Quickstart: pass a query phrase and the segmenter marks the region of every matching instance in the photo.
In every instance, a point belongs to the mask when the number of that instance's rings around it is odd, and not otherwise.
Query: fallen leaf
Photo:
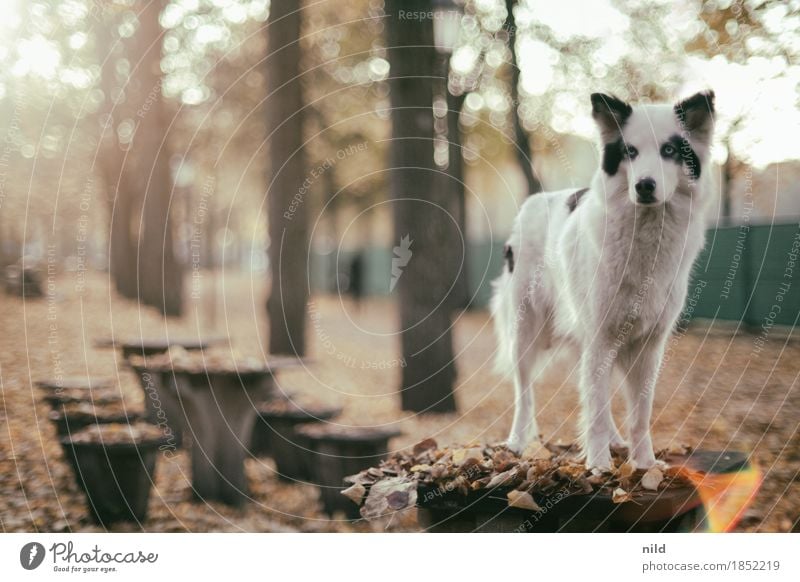
[[[440,479],[446,475],[447,469],[446,465],[438,463],[432,467],[431,471],[431,475],[433,479]]]
[[[647,471],[641,480],[641,484],[644,489],[652,491],[656,491],[660,483],[663,481],[664,477],[663,473],[656,467],[653,467]]]
[[[482,450],[477,447],[470,448],[458,449],[453,454],[453,465],[460,466],[469,459],[476,459],[480,462],[483,458]]]
[[[417,482],[401,477],[385,478],[371,487],[365,502],[359,513],[366,519],[374,519],[392,511],[396,511],[416,504],[417,496]]]
[[[491,478],[491,479],[487,485],[488,488],[494,488],[506,483],[512,479],[513,475],[516,471],[513,468],[498,474]]]
[[[469,479],[477,478],[483,470],[482,464],[479,459],[470,457],[466,459],[460,466],[460,471],[465,474],[466,474]]]
[[[509,492],[507,495],[508,501],[508,505],[512,507],[534,511],[539,511],[542,509],[536,503],[530,493],[515,490]]]
[[[339,493],[347,497],[351,500],[358,505],[360,505],[366,493],[366,489],[361,483],[357,483]]]
[[[521,458],[539,460],[547,460],[552,459],[553,453],[540,443],[535,443],[529,446],[522,452]]]
[[[630,477],[635,471],[634,465],[630,462],[624,462],[617,468],[616,473],[618,477],[622,479],[626,479]]]
[[[427,473],[431,472],[431,466],[427,464],[420,464],[411,467],[410,472],[414,473],[419,472],[425,472]]]
[[[430,438],[426,438],[413,446],[412,453],[415,456],[421,455],[423,453],[429,450],[434,450],[438,448],[438,444],[434,439]]]
[[[617,504],[629,501],[633,498],[628,492],[621,488],[618,488],[613,491],[612,495],[612,499],[613,503]]]
[[[499,472],[503,472],[518,463],[518,459],[510,450],[502,449],[496,452],[495,452],[491,459],[493,468]]]

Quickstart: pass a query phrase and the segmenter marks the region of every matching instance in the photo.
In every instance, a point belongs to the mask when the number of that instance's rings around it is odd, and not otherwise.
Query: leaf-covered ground
[[[41,391],[32,387],[34,380],[59,375],[110,376],[127,406],[140,409],[144,396],[135,376],[111,350],[94,348],[94,339],[109,337],[227,334],[237,355],[259,357],[263,348],[263,307],[266,288],[261,279],[227,275],[216,277],[217,302],[211,302],[212,277],[203,274],[201,299],[189,301],[185,318],[167,322],[153,312],[113,296],[103,277],[91,277],[81,296],[77,293],[75,277],[67,273],[47,282],[48,296],[37,300],[0,296],[0,526],[3,531],[94,531],[84,500],[63,457]],[[687,443],[697,448],[749,451],[764,474],[763,488],[738,527],[745,531],[787,531],[800,529],[800,435],[797,428],[800,415],[800,346],[773,329],[765,338],[715,328],[708,332],[698,328],[676,336],[670,346],[657,392],[654,416],[654,438],[657,449]],[[491,372],[494,341],[487,313],[480,311],[459,315],[455,323],[459,414],[419,416],[400,410],[398,389],[401,365],[395,310],[390,302],[376,299],[356,308],[346,298],[318,297],[310,305],[309,337],[314,361],[308,368],[281,372],[279,386],[301,404],[342,406],[343,414],[332,422],[347,426],[379,426],[404,432],[390,443],[394,452],[430,437],[441,443],[498,443],[505,437],[512,411],[512,385]],[[370,522],[349,523],[342,516],[333,520],[320,511],[317,489],[309,484],[279,482],[272,460],[251,458],[244,462],[253,500],[242,510],[192,500],[187,453],[160,456],[145,531],[406,531],[418,529],[413,510]],[[572,442],[577,414],[574,361],[562,357],[537,384],[538,419],[546,440]]]

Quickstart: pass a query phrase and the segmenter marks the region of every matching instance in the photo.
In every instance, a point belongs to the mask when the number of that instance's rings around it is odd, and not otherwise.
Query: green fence
[[[780,325],[796,326],[800,312],[800,223],[772,225],[746,225],[715,228],[708,231],[705,248],[694,265],[685,317],[735,321],[753,327]],[[467,276],[474,307],[486,307],[491,294],[491,281],[501,272],[503,242],[469,243]],[[336,293],[338,272],[339,289],[346,289],[349,266],[354,256],[351,251],[338,254],[313,255],[312,270],[314,289]],[[374,295],[388,295],[391,275],[391,249],[373,248],[366,249],[364,259],[364,293]]]
[[[773,225],[741,225],[710,230],[707,234],[706,246],[694,266],[690,296],[697,295],[696,305],[687,307],[693,318],[721,319],[741,322],[750,327],[769,327],[773,325],[796,326],[800,312],[800,225],[794,223]]]

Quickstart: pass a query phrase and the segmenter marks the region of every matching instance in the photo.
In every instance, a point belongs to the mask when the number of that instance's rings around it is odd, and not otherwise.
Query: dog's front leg
[[[630,361],[625,385],[627,394],[628,410],[631,442],[630,459],[636,467],[646,469],[656,464],[650,430],[650,426],[655,389],[664,349],[666,338],[658,338],[632,346],[631,352],[628,358]]]
[[[611,469],[611,457],[610,448],[612,441],[618,433],[611,414],[610,378],[616,352],[604,343],[597,342],[585,344],[581,358],[581,379],[580,384],[581,408],[582,447],[586,457],[587,468],[606,470]]]

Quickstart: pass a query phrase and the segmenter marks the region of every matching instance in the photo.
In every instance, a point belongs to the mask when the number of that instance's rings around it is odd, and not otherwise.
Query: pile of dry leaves
[[[576,447],[547,444],[528,449],[518,456],[502,445],[483,446],[474,444],[462,447],[440,449],[434,439],[427,439],[414,446],[412,451],[395,454],[380,464],[347,478],[352,485],[342,493],[361,506],[361,515],[369,520],[417,504],[417,489],[436,490],[445,494],[465,496],[474,491],[494,490],[506,496],[509,506],[534,511],[541,509],[537,501],[555,494],[562,497],[566,495],[607,494],[616,503],[632,501],[643,492],[691,486],[680,474],[678,467],[654,467],[646,471],[635,469],[626,459],[625,450],[614,451],[612,471],[603,473],[589,471],[579,458]],[[679,450],[661,451],[658,456],[663,459],[667,454],[687,454],[692,451],[686,446]]]

